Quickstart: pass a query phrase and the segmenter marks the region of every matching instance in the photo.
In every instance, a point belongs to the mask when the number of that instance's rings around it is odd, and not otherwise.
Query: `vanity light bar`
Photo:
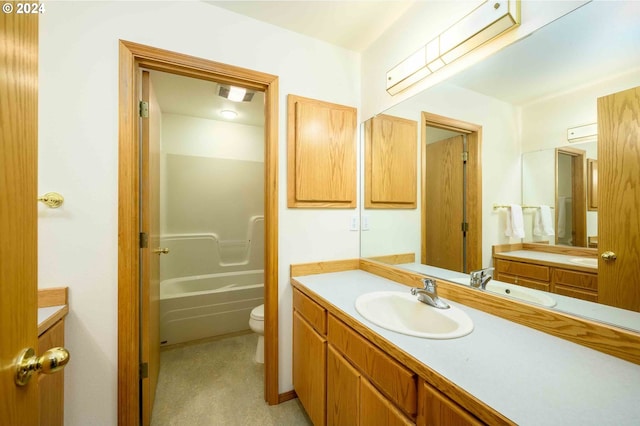
[[[441,68],[473,50],[484,43],[520,24],[520,0],[486,1],[438,36],[386,73],[386,88],[388,93],[394,95],[414,84]]]

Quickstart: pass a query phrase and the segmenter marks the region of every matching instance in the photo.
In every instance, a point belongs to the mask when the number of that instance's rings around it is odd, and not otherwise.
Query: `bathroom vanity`
[[[640,416],[640,407],[635,400],[640,391],[640,366],[499,317],[454,300],[445,283],[439,282],[446,302],[465,312],[473,322],[474,329],[470,334],[454,339],[427,339],[394,332],[366,320],[355,307],[356,300],[363,294],[381,291],[409,293],[410,285],[418,286],[422,277],[381,265],[382,274],[354,260],[351,269],[332,272],[327,267],[314,271],[292,268],[293,302],[293,379],[296,393],[315,425],[361,424],[366,425],[532,424],[539,425],[572,424],[633,424]],[[465,292],[478,291],[458,286]]]
[[[594,249],[536,244],[519,243],[493,246],[493,264],[495,268],[494,277],[497,280],[562,295],[576,298],[593,302],[598,302],[598,263],[597,254]]]

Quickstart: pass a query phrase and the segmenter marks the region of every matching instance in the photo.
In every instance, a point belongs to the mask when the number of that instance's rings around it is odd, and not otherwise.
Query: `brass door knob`
[[[34,372],[49,374],[57,372],[64,368],[68,362],[70,357],[69,353],[65,348],[59,347],[55,347],[48,350],[38,358],[33,348],[25,349],[18,360],[15,381],[18,386],[26,386]]]
[[[153,250],[154,253],[159,254],[168,254],[170,252],[169,248],[157,248]]]
[[[617,255],[613,252],[609,251],[606,251],[601,254],[601,258],[605,260],[606,261],[613,261],[617,259]]]

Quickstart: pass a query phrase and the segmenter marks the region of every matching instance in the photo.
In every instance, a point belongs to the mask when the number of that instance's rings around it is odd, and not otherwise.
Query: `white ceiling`
[[[640,1],[593,1],[518,42],[451,78],[446,81],[517,105],[525,104],[540,98],[633,69],[640,69]],[[301,32],[347,48],[361,49],[372,41],[413,2],[409,1],[369,1],[220,1],[207,2],[295,31]],[[153,71],[152,77],[163,112],[167,112],[219,120],[218,111],[228,108],[240,113],[235,122],[252,125],[263,125],[263,93],[257,93],[251,103],[234,103],[217,96],[217,83],[160,73]]]
[[[235,102],[218,96],[218,83],[156,71],[151,71],[151,80],[162,112],[216,120],[228,121],[243,124],[257,126],[264,126],[264,92],[255,92],[252,102]],[[238,112],[238,116],[232,120],[223,118],[219,113],[226,109]]]
[[[385,0],[297,1],[207,1],[207,3],[318,39],[355,51],[363,51],[374,41],[413,4],[414,0]]]

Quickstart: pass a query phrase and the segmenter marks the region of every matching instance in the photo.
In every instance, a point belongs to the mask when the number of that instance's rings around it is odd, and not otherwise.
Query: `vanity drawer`
[[[551,290],[549,282],[545,282],[532,280],[508,274],[498,273],[495,280],[518,285],[542,291],[550,292]]]
[[[343,354],[347,358],[384,394],[402,410],[407,414],[413,417],[417,411],[417,379],[416,375],[368,341],[359,334],[331,315],[328,317],[328,340],[330,344]]]
[[[325,309],[294,287],[293,292],[293,307],[303,318],[309,322],[312,327],[322,335],[326,335],[327,331],[327,314]]]
[[[546,266],[531,264],[527,263],[510,261],[500,259],[496,259],[496,269],[498,273],[504,273],[520,277],[524,277],[542,281],[550,282],[550,268]]]
[[[554,285],[564,285],[588,290],[597,291],[597,275],[581,272],[556,268],[553,269],[553,279]]]
[[[559,285],[555,285],[554,293],[566,296],[593,302],[598,302],[598,296],[596,292],[584,290],[576,288],[565,286]]]

